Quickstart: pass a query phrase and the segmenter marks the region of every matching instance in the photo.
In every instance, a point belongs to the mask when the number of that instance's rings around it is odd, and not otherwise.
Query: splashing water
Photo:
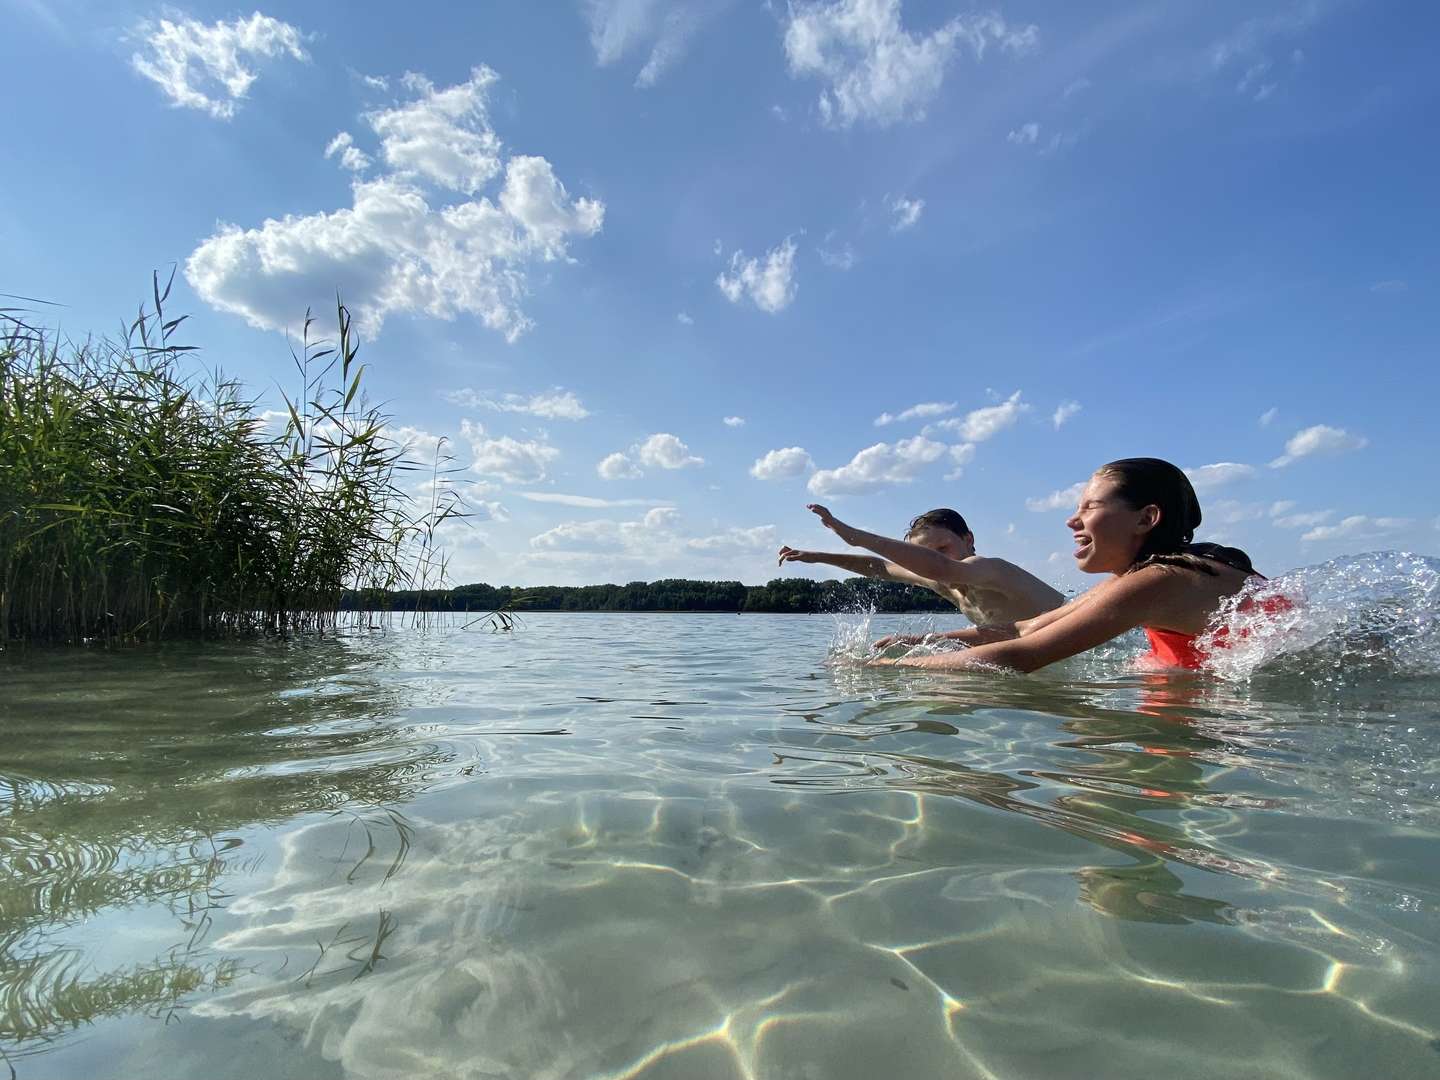
[[[1339,558],[1319,565],[1291,571],[1267,582],[1258,580],[1227,601],[1197,645],[1213,650],[1206,669],[1226,679],[1243,680],[1262,674],[1279,674],[1324,683],[1388,676],[1427,676],[1440,674],[1440,559],[1399,552],[1375,552]],[[1216,648],[1216,630],[1227,626],[1226,640]],[[1278,607],[1276,597],[1285,597],[1291,604]]]
[[[1280,675],[1321,684],[1349,683],[1388,676],[1419,677],[1440,675],[1440,559],[1400,552],[1374,552],[1344,557],[1251,583],[1222,606],[1196,644],[1209,655],[1206,671],[1228,681],[1244,681],[1260,675]],[[1133,672],[1147,644],[1138,630],[1090,651],[1064,669],[1070,676],[1097,680]],[[833,613],[835,628],[827,662],[836,666],[854,666],[874,658],[871,610]],[[882,655],[927,655],[956,649],[954,641],[939,640],[906,646],[892,645]],[[923,635],[947,629],[934,616],[917,618],[905,633]]]

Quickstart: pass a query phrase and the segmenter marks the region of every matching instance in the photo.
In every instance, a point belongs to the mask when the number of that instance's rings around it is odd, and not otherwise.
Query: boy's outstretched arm
[[[823,524],[848,544],[868,549],[893,564],[929,581],[955,585],[991,585],[993,578],[989,564],[995,560],[982,559],[956,560],[925,547],[863,531],[848,525],[835,518],[825,506],[810,503],[806,508],[818,516]]]
[[[821,563],[835,566],[854,574],[875,578],[886,579],[906,584],[928,586],[933,583],[883,559],[872,556],[799,550],[787,546],[782,546],[779,552],[778,564],[782,565],[787,562]]]

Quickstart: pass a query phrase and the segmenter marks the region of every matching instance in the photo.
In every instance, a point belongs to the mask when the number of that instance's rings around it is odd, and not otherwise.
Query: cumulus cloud
[[[460,432],[470,443],[473,452],[472,471],[482,476],[491,476],[513,483],[532,483],[546,479],[549,467],[560,455],[559,450],[541,440],[517,440],[508,436],[493,438],[486,436],[483,426],[464,420]]]
[[[739,303],[748,297],[760,310],[774,314],[784,309],[793,301],[797,290],[795,260],[797,248],[792,238],[786,238],[781,244],[767,252],[763,257],[746,258],[743,251],[737,250],[731,257],[728,271],[722,271],[716,279],[716,284],[731,303]]]
[[[723,418],[723,423],[727,426],[733,428],[743,427],[746,423],[745,418],[738,416],[727,416]]]
[[[637,479],[644,474],[626,453],[618,451],[608,455],[597,464],[597,473],[604,480]]]
[[[897,197],[889,203],[889,208],[895,216],[895,220],[891,226],[891,232],[898,232],[906,230],[914,226],[918,221],[925,206],[925,201],[921,199],[912,199],[901,197]]]
[[[644,468],[675,470],[703,465],[704,459],[691,454],[687,445],[675,435],[668,433],[657,433],[631,446],[628,450],[611,453],[599,462],[596,472],[605,480],[634,479],[644,476]]]
[[[444,397],[449,403],[469,408],[484,408],[497,411],[529,415],[544,419],[582,420],[591,415],[577,396],[572,392],[557,387],[528,397],[508,392],[497,397],[468,388],[445,392]]]
[[[1302,543],[1332,540],[1371,540],[1387,535],[1412,524],[1411,519],[1391,517],[1371,517],[1364,515],[1353,515],[1343,519],[1337,524],[1332,526],[1322,525],[1312,529],[1301,536]]]
[[[790,447],[770,451],[755,461],[750,470],[752,476],[761,480],[776,480],[799,476],[815,468],[811,455],[801,447]]]
[[[218,119],[230,119],[258,76],[250,65],[255,61],[287,57],[304,62],[309,58],[303,46],[303,34],[294,26],[256,11],[251,17],[205,24],[193,18],[148,20],[138,24],[133,34],[142,44],[130,59],[134,71],[157,84],[176,107],[196,108]]]
[[[976,447],[972,442],[954,445],[949,448],[950,457],[954,468],[944,477],[948,482],[960,478],[963,474],[964,467],[972,461],[975,455]]]
[[[1012,26],[996,13],[959,15],[927,35],[918,35],[906,30],[901,21],[901,0],[820,0],[792,4],[783,42],[791,75],[815,78],[825,84],[817,100],[822,121],[829,126],[845,129],[858,121],[881,127],[924,119],[927,107],[940,91],[946,70],[961,47],[967,47],[978,61],[991,46],[1016,54],[1033,49],[1039,37],[1034,25]]]
[[[704,459],[690,454],[688,446],[675,435],[667,433],[653,434],[633,448],[637,461],[643,466],[674,470],[703,465]]]
[[[648,46],[647,58],[636,76],[634,86],[647,89],[684,57],[693,38],[706,22],[729,4],[732,0],[705,0],[686,2],[682,0],[585,0],[584,6],[590,27],[590,40],[600,67],[615,64],[625,56]]]
[[[727,527],[713,533],[699,534],[686,527],[679,513],[672,507],[657,507],[636,520],[600,520],[564,522],[530,538],[530,545],[534,550],[549,552],[628,554],[643,556],[651,565],[679,555],[714,558],[773,551],[778,541],[775,526]]]
[[[1052,416],[1052,423],[1055,430],[1059,430],[1068,420],[1072,418],[1082,410],[1080,403],[1073,401],[1065,401],[1058,406]]]
[[[958,404],[954,402],[923,402],[910,407],[897,414],[884,412],[874,420],[874,426],[885,426],[895,423],[918,419],[925,419],[943,415],[954,410]]]
[[[1027,509],[1036,512],[1059,510],[1074,510],[1085,487],[1085,481],[1080,481],[1066,488],[1055,491],[1045,496],[1026,499]]]
[[[1331,455],[1364,448],[1369,442],[1364,437],[1353,435],[1343,429],[1328,426],[1322,424],[1303,429],[1290,438],[1286,444],[1285,453],[1270,463],[1272,468],[1281,468],[1303,458],[1316,455]]]
[[[891,444],[878,443],[859,451],[848,464],[834,469],[820,470],[813,474],[808,483],[809,491],[818,496],[841,494],[868,494],[898,483],[908,483],[914,480],[926,466],[938,460],[947,453],[947,446],[922,435]]]
[[[983,407],[972,411],[962,418],[952,418],[940,421],[925,430],[927,434],[934,430],[946,430],[958,433],[964,442],[976,443],[985,441],[1002,431],[1014,425],[1022,414],[1030,410],[1030,405],[1021,400],[1021,392],[1017,391],[1004,401],[996,405]]]
[[[733,526],[715,534],[692,538],[685,542],[685,550],[706,555],[737,555],[763,552],[772,553],[778,542],[777,530],[772,524],[746,528]]]
[[[354,172],[365,171],[372,163],[370,157],[356,146],[350,133],[342,131],[333,138],[324,150],[325,160],[338,155],[341,167]]]
[[[568,242],[600,231],[605,207],[597,200],[571,197],[545,158],[518,154],[501,164],[499,140],[489,125],[483,96],[496,77],[488,68],[476,68],[466,83],[439,89],[421,76],[406,76],[413,101],[366,115],[381,144],[380,156],[391,171],[352,185],[352,205],[334,211],[266,220],[258,229],[225,224],[193,252],[186,264],[186,281],[212,307],[240,315],[257,328],[281,329],[294,324],[307,305],[323,309],[339,291],[355,315],[358,328],[373,337],[392,313],[414,313],[447,319],[469,313],[513,342],[533,324],[519,306],[527,290],[527,269],[534,263],[568,259]],[[494,200],[485,196],[446,202],[456,191],[471,197],[486,180],[504,176]]]
[[[1268,427],[1278,415],[1278,407],[1271,407],[1261,414],[1258,420],[1259,426],[1264,427]]]
[[[1253,478],[1256,471],[1254,467],[1247,464],[1228,462],[1220,462],[1184,470],[1196,492],[1216,489],[1239,480]]]
[[[694,325],[694,319],[687,312],[681,311],[676,316],[678,322],[684,325]]]

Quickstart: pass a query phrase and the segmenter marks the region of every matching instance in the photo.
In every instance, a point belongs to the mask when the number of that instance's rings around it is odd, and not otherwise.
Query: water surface
[[[1389,670],[1346,681],[1312,660],[1246,681],[1130,672],[1120,650],[1040,677],[933,677],[835,661],[832,646],[917,622],[772,615],[530,615],[515,634],[397,627],[318,640],[14,653],[0,658],[0,1048],[18,1077],[767,1077],[1424,1077],[1440,1075],[1440,684],[1432,673]]]

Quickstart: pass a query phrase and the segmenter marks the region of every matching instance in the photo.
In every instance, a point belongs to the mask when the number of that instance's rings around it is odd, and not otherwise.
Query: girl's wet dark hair
[[[1158,522],[1147,535],[1131,566],[1131,571],[1155,564],[1174,565],[1213,575],[1216,571],[1212,563],[1219,562],[1246,573],[1255,573],[1249,556],[1241,550],[1214,544],[1197,544],[1192,541],[1202,519],[1202,512],[1191,482],[1181,469],[1169,462],[1154,458],[1127,458],[1108,463],[1095,472],[1116,482],[1116,495],[1136,510],[1153,504],[1161,512]]]
[[[932,510],[917,516],[911,521],[906,534],[908,536],[927,528],[943,528],[953,532],[960,536],[971,534],[971,530],[962,515],[952,509],[941,508]]]

